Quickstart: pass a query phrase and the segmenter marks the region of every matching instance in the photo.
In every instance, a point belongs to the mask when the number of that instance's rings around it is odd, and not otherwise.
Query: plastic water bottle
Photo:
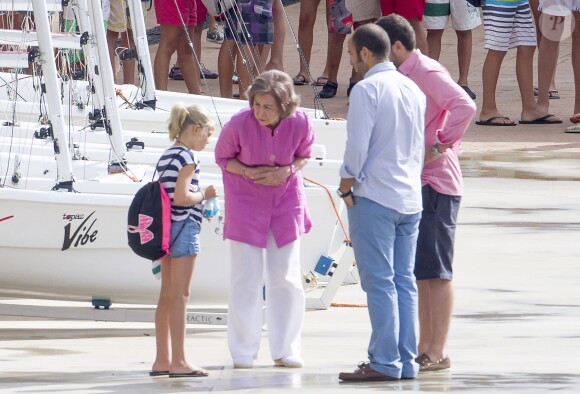
[[[202,212],[204,217],[209,220],[216,216],[220,215],[220,207],[219,202],[216,197],[213,197],[206,201],[205,205],[203,207]]]

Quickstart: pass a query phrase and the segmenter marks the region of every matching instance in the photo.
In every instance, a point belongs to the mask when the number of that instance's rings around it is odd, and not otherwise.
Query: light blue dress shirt
[[[392,62],[384,62],[374,66],[365,74],[364,79],[356,84],[351,93],[347,121],[347,139],[343,165],[340,170],[340,178],[354,178],[353,195],[365,197],[402,214],[413,214],[422,211],[421,178],[424,156],[424,140],[426,97],[413,81],[398,72]]]

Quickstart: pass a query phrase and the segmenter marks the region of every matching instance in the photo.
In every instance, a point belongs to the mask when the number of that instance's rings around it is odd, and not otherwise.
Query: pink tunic
[[[225,206],[226,218],[224,228],[224,238],[246,243],[263,248],[267,246],[268,235],[271,230],[278,248],[296,240],[300,235],[309,231],[312,225],[308,213],[301,170],[290,176],[280,186],[269,186],[257,184],[250,180],[226,170],[227,163],[234,157],[248,167],[261,166],[290,166],[295,158],[309,158],[314,140],[314,133],[307,115],[301,111],[297,111],[292,117],[283,119],[275,130],[260,125],[250,108],[239,111],[223,128],[215,149],[216,162],[222,169],[225,194]]]

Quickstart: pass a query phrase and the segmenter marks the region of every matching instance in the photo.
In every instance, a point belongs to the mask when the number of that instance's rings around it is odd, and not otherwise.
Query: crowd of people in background
[[[335,97],[339,88],[338,73],[342,59],[345,37],[361,26],[377,21],[380,17],[394,13],[403,16],[413,27],[419,52],[436,60],[440,58],[442,36],[450,21],[457,38],[458,83],[474,101],[478,95],[469,87],[470,69],[473,44],[472,31],[483,23],[487,53],[482,72],[482,101],[477,124],[485,126],[514,126],[518,124],[547,124],[562,123],[562,119],[549,113],[549,101],[560,98],[556,83],[556,67],[561,37],[569,33],[572,40],[571,56],[575,80],[574,106],[570,110],[572,123],[580,123],[580,28],[580,0],[325,0],[327,33],[326,42],[326,61],[323,70],[316,73],[310,63],[314,38],[314,27],[319,8],[323,5],[321,0],[301,1],[296,39],[298,47],[299,67],[293,79],[294,86],[315,84],[319,98],[328,99]],[[153,7],[160,30],[160,40],[154,61],[154,74],[156,89],[168,90],[168,79],[183,80],[189,93],[202,94],[203,79],[219,79],[220,97],[246,99],[246,92],[252,82],[261,72],[272,69],[284,71],[284,47],[287,19],[281,0],[243,0],[220,2],[209,0],[144,0],[143,9]],[[125,0],[101,0],[111,62],[118,83],[136,84],[134,44]],[[496,93],[499,75],[506,53],[513,48],[517,50],[516,73],[522,108],[518,122],[497,108]],[[216,70],[207,70],[202,61],[202,35],[207,26],[206,41],[221,45]],[[27,20],[26,13],[3,14],[0,25],[18,28]],[[75,16],[65,8],[63,31],[77,30]],[[347,96],[362,77],[353,67],[346,92]],[[537,85],[534,87],[534,54],[539,47]],[[70,57],[73,66],[83,60],[82,53]],[[213,9],[221,3],[228,10]],[[177,53],[176,63],[171,65],[172,55]],[[569,131],[578,131],[579,125]],[[237,93],[232,87],[238,84]]]

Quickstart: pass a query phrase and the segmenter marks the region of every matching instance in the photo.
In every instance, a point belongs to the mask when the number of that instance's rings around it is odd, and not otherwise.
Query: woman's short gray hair
[[[259,75],[253,82],[249,89],[247,94],[250,106],[253,107],[254,99],[257,94],[271,94],[275,99],[279,107],[281,113],[280,118],[283,119],[292,116],[300,103],[300,97],[295,92],[292,79],[288,74],[278,70],[269,70]]]

